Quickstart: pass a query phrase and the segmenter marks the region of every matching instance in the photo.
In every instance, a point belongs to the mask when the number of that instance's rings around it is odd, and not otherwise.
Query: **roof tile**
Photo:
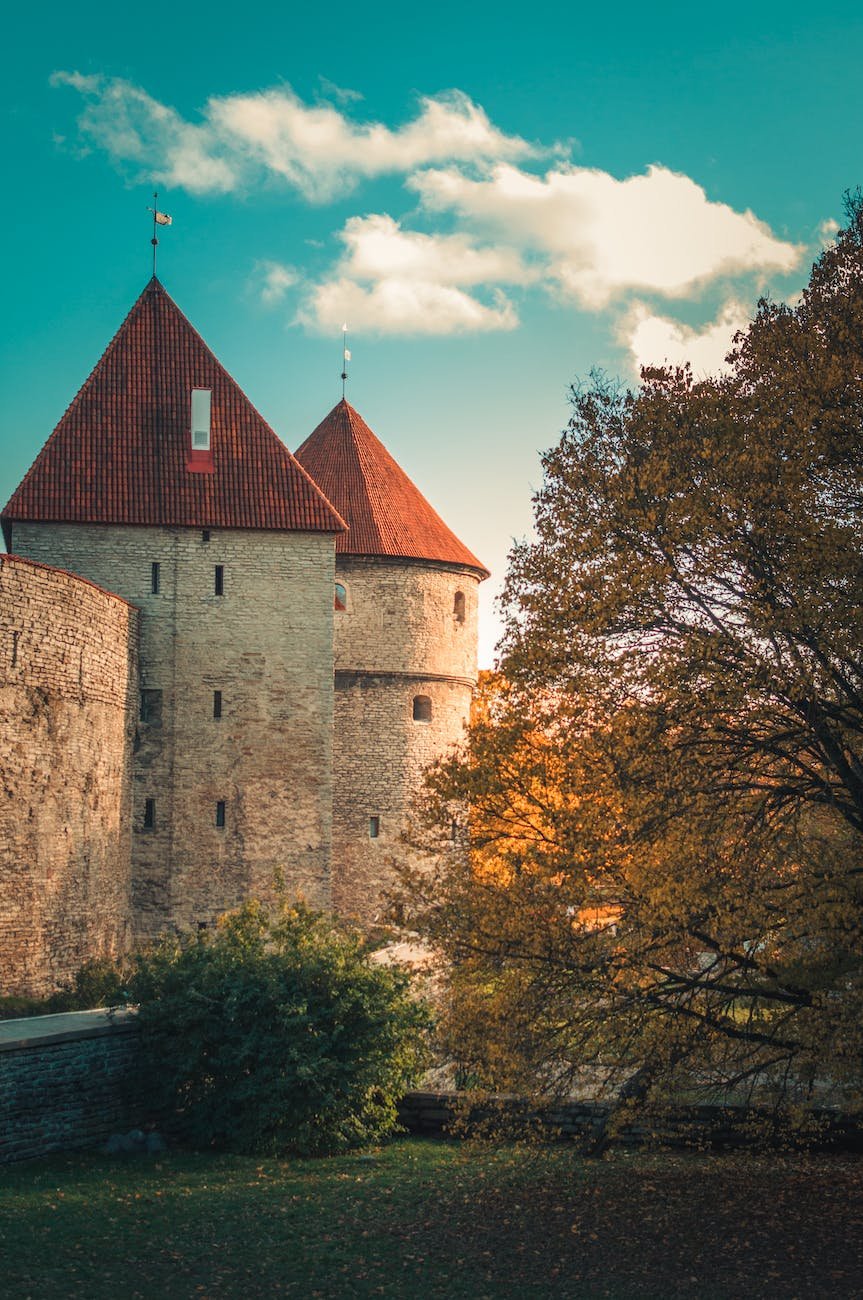
[[[320,490],[241,391],[155,277],[148,284],[2,513],[4,521],[42,521],[342,532],[344,523]],[[190,445],[190,394],[193,386],[212,390],[212,473],[188,469]]]
[[[346,554],[423,559],[471,567],[487,578],[488,570],[453,534],[353,407],[343,398],[295,453],[297,458],[346,521],[350,529],[336,538],[336,552]]]

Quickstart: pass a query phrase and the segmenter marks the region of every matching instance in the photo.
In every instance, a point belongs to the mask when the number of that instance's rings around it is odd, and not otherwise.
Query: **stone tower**
[[[22,556],[79,575],[140,609],[140,666],[137,729],[131,761],[131,916],[134,938],[145,938],[167,927],[203,925],[249,896],[268,893],[276,870],[315,905],[329,906],[332,787],[334,536],[344,530],[343,521],[233,381],[154,276],[2,514],[7,547]]]
[[[333,859],[333,904],[337,911],[369,923],[381,913],[381,896],[392,876],[392,865],[407,852],[401,839],[408,822],[411,802],[426,767],[461,738],[477,676],[477,586],[488,574],[482,564],[450,531],[360,416],[344,399],[334,408],[295,454],[349,527],[336,538]]]

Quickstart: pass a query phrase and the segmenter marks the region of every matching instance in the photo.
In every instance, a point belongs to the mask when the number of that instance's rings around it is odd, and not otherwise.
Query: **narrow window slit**
[[[139,705],[139,721],[145,724],[154,725],[162,724],[162,689],[142,688],[140,692]]]
[[[430,697],[422,695],[413,698],[413,720],[423,722],[430,722],[432,718],[432,703]]]

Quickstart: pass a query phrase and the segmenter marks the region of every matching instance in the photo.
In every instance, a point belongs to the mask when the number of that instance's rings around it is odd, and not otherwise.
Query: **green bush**
[[[415,1082],[422,1065],[429,1017],[425,1007],[410,996],[405,972],[370,964],[363,941],[329,918],[300,906],[281,905],[270,911],[253,902],[223,918],[215,930],[165,941],[138,959],[128,992],[138,1005],[144,1053],[142,1085],[160,1117],[178,1122],[185,1140],[195,1145],[266,1154],[322,1154],[376,1141],[395,1127],[397,1099]]]
[[[122,963],[108,957],[98,957],[86,962],[76,973],[71,983],[62,986],[50,994],[40,997],[8,995],[0,997],[0,1020],[84,1010],[118,1004],[125,1001],[124,993],[127,983],[127,974]]]

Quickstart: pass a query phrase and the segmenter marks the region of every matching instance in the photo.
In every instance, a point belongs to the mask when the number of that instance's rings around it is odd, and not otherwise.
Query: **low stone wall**
[[[87,1011],[0,1022],[0,1164],[56,1152],[97,1146],[113,1133],[127,1131],[139,1121],[130,1098],[138,1047],[137,1025],[131,1012]]]
[[[767,1143],[786,1145],[809,1140],[818,1148],[863,1152],[863,1122],[835,1111],[815,1110],[807,1113],[807,1126],[795,1135],[767,1108],[707,1104],[677,1107],[632,1114],[632,1121],[614,1126],[614,1142],[626,1146],[658,1145],[662,1147],[728,1149]],[[612,1107],[607,1103],[583,1101],[561,1102],[540,1110],[516,1098],[502,1097],[471,1103],[460,1094],[415,1092],[407,1094],[399,1106],[399,1121],[410,1134],[427,1136],[468,1135],[473,1132],[530,1133],[547,1140],[581,1140],[588,1144],[601,1142]]]
[[[145,1117],[143,1103],[135,1091],[139,1043],[134,1012],[96,1010],[0,1022],[0,1164],[59,1152],[101,1146],[109,1136],[139,1127]],[[418,1092],[407,1093],[398,1110],[401,1123],[411,1134],[429,1136],[464,1135],[487,1128],[502,1135],[523,1128],[547,1140],[602,1140],[610,1108],[602,1102],[574,1101],[539,1109],[515,1098],[495,1098],[467,1106],[464,1094]],[[657,1145],[696,1148],[740,1147],[771,1138],[771,1113],[757,1109],[702,1105],[639,1115],[615,1131],[614,1140],[625,1145]],[[812,1112],[812,1137],[819,1148],[863,1152],[863,1123],[831,1111]],[[789,1136],[777,1128],[776,1142],[787,1142]]]

